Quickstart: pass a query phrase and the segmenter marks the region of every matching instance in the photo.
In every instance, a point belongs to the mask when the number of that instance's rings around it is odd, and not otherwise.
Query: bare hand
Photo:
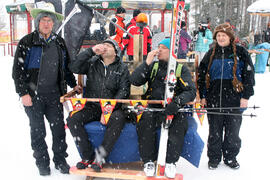
[[[240,108],[247,108],[248,106],[248,100],[243,98],[241,98],[240,103]]]
[[[202,98],[200,103],[202,106],[206,106],[207,102],[205,98],[203,98],[203,100]]]
[[[30,95],[28,94],[25,95],[21,97],[22,101],[21,99],[23,105],[26,106],[32,106],[33,104],[32,103],[32,99]]]
[[[100,123],[104,125],[107,124],[105,122],[104,115],[102,112],[100,119]]]
[[[80,86],[78,85],[74,87],[73,90],[74,90],[79,94],[81,94],[83,90],[84,89]]]
[[[99,44],[95,46],[92,48],[92,49],[96,55],[100,55],[104,53],[105,52],[105,48],[103,44]]]
[[[149,52],[147,56],[146,63],[149,65],[152,63],[156,55],[157,56],[159,52],[158,50],[152,50],[154,51]]]

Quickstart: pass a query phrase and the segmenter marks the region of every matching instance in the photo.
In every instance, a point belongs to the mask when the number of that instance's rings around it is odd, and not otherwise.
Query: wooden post
[[[133,48],[134,46],[133,55],[133,69],[135,69],[141,62],[142,64],[143,58],[143,34],[138,34],[134,35],[134,41]]]

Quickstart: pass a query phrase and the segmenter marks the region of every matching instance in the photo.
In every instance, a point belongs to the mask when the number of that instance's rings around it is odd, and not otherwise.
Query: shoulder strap
[[[159,64],[158,62],[155,62],[152,69],[150,77],[151,82],[153,82],[156,76],[158,70]],[[183,65],[183,64],[178,63],[176,71],[176,78],[180,78],[181,77],[181,73]]]
[[[181,72],[182,70],[183,64],[178,63],[176,71],[176,78],[180,78],[181,76]]]
[[[154,63],[151,73],[150,78],[151,82],[153,82],[157,73],[159,64],[158,62],[154,62]]]

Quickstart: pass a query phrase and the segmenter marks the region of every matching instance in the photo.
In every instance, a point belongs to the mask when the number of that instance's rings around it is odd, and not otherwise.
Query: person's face
[[[102,57],[109,57],[116,56],[115,50],[113,45],[109,43],[105,43],[103,44],[104,46],[104,54],[103,52]]]
[[[228,46],[230,43],[230,38],[227,34],[222,32],[218,32],[216,37],[217,41],[217,44],[218,42],[219,46],[224,47]]]
[[[169,50],[165,45],[161,44],[160,44],[158,48],[158,53],[159,51],[158,58],[159,60],[168,61],[169,59]]]
[[[43,35],[49,35],[52,31],[54,23],[52,19],[49,17],[43,17],[40,19],[39,26],[39,32]]]

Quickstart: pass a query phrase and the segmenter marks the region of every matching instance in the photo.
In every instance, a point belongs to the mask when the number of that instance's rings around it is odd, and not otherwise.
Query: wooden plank
[[[136,170],[122,169],[104,168],[100,171],[102,172],[95,172],[93,169],[89,168],[81,170],[77,169],[76,167],[72,167],[70,170],[70,174],[73,174],[87,176],[88,179],[92,177],[107,178],[114,179],[118,179],[137,180],[169,180],[169,178],[163,177],[146,177],[143,171]],[[181,174],[177,174],[175,178],[173,179],[178,180],[183,180],[183,176]]]

